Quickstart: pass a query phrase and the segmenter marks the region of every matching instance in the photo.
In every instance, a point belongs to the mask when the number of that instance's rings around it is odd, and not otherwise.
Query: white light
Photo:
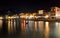
[[[50,16],[46,15],[45,18],[48,18]]]
[[[3,19],[3,17],[0,17],[0,19]]]
[[[11,16],[7,17],[10,18],[10,17]]]
[[[56,16],[58,16],[57,14]]]
[[[60,23],[56,22],[56,26],[58,26],[58,24]]]
[[[60,14],[57,15],[56,13],[56,16],[60,16]]]
[[[46,26],[50,25],[49,24],[49,22],[45,22]]]

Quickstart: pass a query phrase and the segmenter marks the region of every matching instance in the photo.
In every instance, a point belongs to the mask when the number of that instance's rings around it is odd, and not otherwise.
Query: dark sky
[[[32,11],[40,9],[44,9],[54,6],[60,6],[60,1],[58,0],[39,0],[41,1],[35,0],[29,0],[31,1],[27,0],[19,0],[21,1],[17,0],[7,0],[9,1],[5,0],[6,1],[3,0],[1,1],[0,2],[0,9],[17,9],[15,10],[19,9],[21,11]]]

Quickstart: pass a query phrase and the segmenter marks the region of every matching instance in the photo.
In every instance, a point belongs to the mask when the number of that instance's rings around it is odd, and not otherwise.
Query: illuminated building
[[[60,8],[58,7],[52,7],[51,10],[51,16],[53,16],[57,18],[55,19],[59,19],[60,17]],[[53,18],[54,17],[52,17],[52,18]]]
[[[38,10],[38,13],[36,14],[37,18],[41,18],[41,19],[45,18],[45,16],[47,13],[46,14],[45,10]]]
[[[45,10],[38,10],[38,14],[43,14],[43,11]]]

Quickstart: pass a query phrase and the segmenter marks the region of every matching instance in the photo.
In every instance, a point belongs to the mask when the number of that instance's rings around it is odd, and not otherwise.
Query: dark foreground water
[[[0,20],[0,38],[60,38],[60,22],[51,22],[37,21],[30,21],[24,20],[20,20],[16,19],[18,20],[14,19],[16,20],[10,19],[12,20]]]

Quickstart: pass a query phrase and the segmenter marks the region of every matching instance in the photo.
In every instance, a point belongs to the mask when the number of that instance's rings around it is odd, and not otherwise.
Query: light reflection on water
[[[16,33],[20,38],[60,38],[60,22],[29,21],[29,20],[19,20],[19,21],[11,19],[11,20],[10,19],[7,21],[7,26],[8,26],[6,30],[8,31],[8,34],[13,34]],[[0,20],[0,29],[2,29],[2,26],[3,26],[3,20]],[[18,27],[17,27],[18,24]],[[19,29],[19,32],[18,29]],[[17,23],[17,22],[19,22]],[[19,24],[18,23],[19,23]],[[7,29],[8,29],[8,30]],[[18,31],[18,32],[17,31]],[[18,34],[17,34],[18,33]]]
[[[50,30],[49,27],[49,22],[45,22],[45,38],[49,38],[49,34]]]
[[[59,22],[58,31],[58,37],[60,37],[60,24]]]
[[[56,22],[55,34],[57,36],[59,37],[57,38],[60,38],[60,22]]]
[[[40,32],[43,32],[44,30],[44,21],[38,21],[38,28]]]
[[[27,21],[23,20],[21,22],[21,28],[22,32],[25,32],[26,30],[26,22]]]
[[[8,34],[14,33],[16,30],[16,21],[14,20],[10,20],[9,18],[8,23]]]
[[[36,21],[34,23],[34,30],[37,31],[37,25],[38,25]]]
[[[3,25],[3,21],[1,19],[0,21],[0,31],[1,31],[3,26],[1,25]]]
[[[3,21],[1,19],[0,22],[0,30],[2,27]]]

